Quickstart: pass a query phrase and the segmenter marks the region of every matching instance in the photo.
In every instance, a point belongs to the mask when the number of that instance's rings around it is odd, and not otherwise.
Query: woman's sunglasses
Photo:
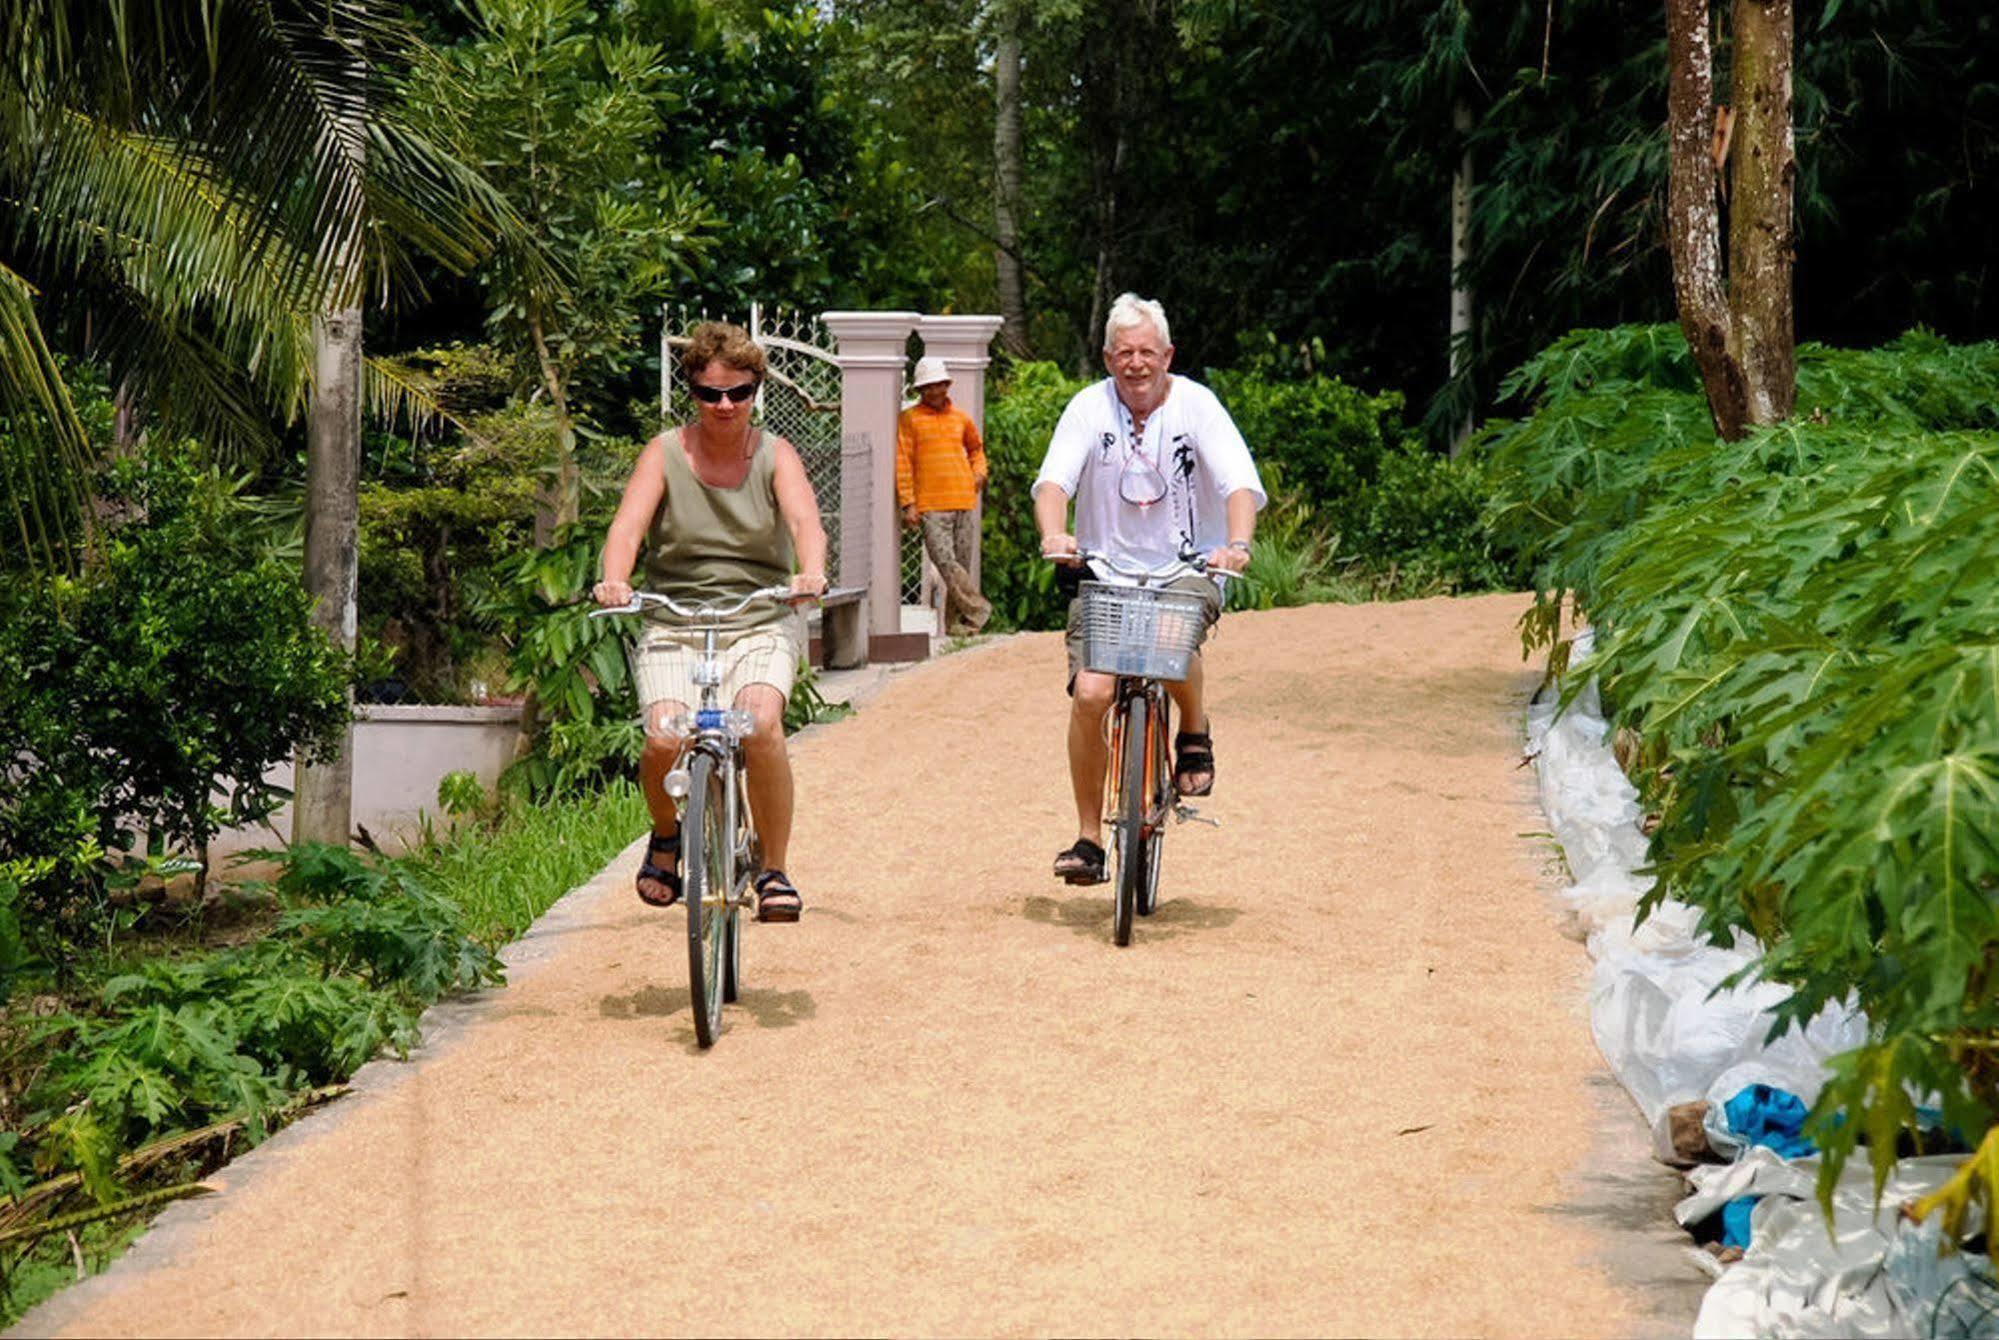
[[[721,403],[725,398],[732,403],[741,404],[751,399],[756,392],[758,384],[755,380],[724,388],[695,384],[690,385],[691,394],[699,401],[712,405]]]

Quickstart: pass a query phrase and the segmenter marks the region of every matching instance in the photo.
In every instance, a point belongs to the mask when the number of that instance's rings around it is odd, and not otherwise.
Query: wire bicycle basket
[[[1167,589],[1123,586],[1086,581],[1080,587],[1085,666],[1091,671],[1172,681],[1185,680],[1191,657],[1200,642],[1206,620],[1204,601],[1197,595]]]

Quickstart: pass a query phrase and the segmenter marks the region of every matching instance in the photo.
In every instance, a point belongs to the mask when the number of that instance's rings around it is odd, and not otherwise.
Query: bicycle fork
[[[1118,724],[1124,720],[1124,708],[1132,696],[1143,694],[1149,698],[1148,731],[1156,730],[1164,734],[1170,719],[1168,698],[1163,689],[1154,690],[1150,681],[1143,687],[1131,688],[1116,697],[1106,722],[1111,746],[1106,776],[1114,780],[1122,776],[1123,750],[1130,746]],[[1147,836],[1164,823],[1169,814],[1176,826],[1190,821],[1216,828],[1223,826],[1220,820],[1202,815],[1199,808],[1187,802],[1174,787],[1170,757],[1166,766],[1167,775],[1161,789],[1166,801],[1156,812],[1151,804],[1147,806],[1142,836]],[[1150,747],[1148,742],[1140,742],[1140,747]]]
[[[1128,687],[1113,698],[1104,729],[1109,739],[1109,759],[1103,773],[1111,782],[1109,813],[1117,809],[1117,780],[1123,776],[1123,754],[1132,744],[1122,736],[1126,705],[1137,695],[1147,699],[1145,730],[1164,735],[1171,710],[1163,689],[1153,680],[1124,680]],[[1171,816],[1175,826],[1189,821],[1221,829],[1220,818],[1209,818],[1173,789],[1173,759],[1165,758],[1165,776],[1158,778],[1155,793],[1161,805],[1148,798],[1139,838],[1150,836]],[[1139,749],[1151,751],[1151,740],[1138,740]]]

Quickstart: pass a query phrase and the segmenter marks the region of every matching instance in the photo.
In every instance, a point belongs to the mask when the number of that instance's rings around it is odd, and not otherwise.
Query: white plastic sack
[[[1705,1098],[1711,1144],[1721,1150],[1734,1141],[1721,1118],[1725,1102],[1750,1084],[1770,1084],[1811,1103],[1823,1087],[1827,1058],[1865,1041],[1865,1018],[1852,1008],[1829,1008],[1803,1028],[1766,1043],[1773,1015],[1789,988],[1753,980],[1722,991],[1719,984],[1755,960],[1753,944],[1717,946],[1700,935],[1696,909],[1670,900],[1658,905],[1643,925],[1634,925],[1636,907],[1652,882],[1638,873],[1648,858],[1638,797],[1606,742],[1608,730],[1593,683],[1562,713],[1550,702],[1529,707],[1528,733],[1544,809],[1569,865],[1571,881],[1562,894],[1594,962],[1590,1026],[1608,1064],[1655,1128],[1671,1105]],[[1675,1210],[1682,1224],[1699,1222],[1739,1195],[1763,1196],[1751,1215],[1752,1246],[1709,1290],[1695,1328],[1696,1336],[1926,1335],[1934,1318],[1941,1334],[1998,1334],[1999,1301],[1970,1291],[1967,1265],[1936,1265],[1934,1225],[1920,1228],[1897,1219],[1900,1204],[1940,1185],[1960,1161],[1954,1157],[1903,1160],[1876,1214],[1865,1157],[1846,1168],[1836,1199],[1835,1239],[1829,1239],[1814,1198],[1817,1159],[1789,1161],[1758,1147],[1730,1166],[1693,1169],[1694,1192]],[[1576,640],[1577,660],[1591,650],[1587,631]]]
[[[1830,1238],[1815,1198],[1818,1159],[1787,1160],[1759,1147],[1731,1166],[1695,1168],[1687,1175],[1697,1188],[1674,1212],[1683,1224],[1697,1221],[1739,1195],[1762,1195],[1751,1216],[1751,1242],[1744,1255],[1707,1292],[1693,1333],[1698,1340],[1752,1335],[1770,1337],[1902,1337],[1928,1334],[1937,1299],[1974,1267],[1984,1267],[1983,1259],[1958,1257],[1955,1268],[1938,1261],[1936,1224],[1918,1226],[1902,1218],[1901,1207],[1943,1185],[1961,1160],[1954,1156],[1908,1158],[1897,1163],[1876,1209],[1871,1172],[1864,1157],[1848,1162],[1835,1191],[1833,1232]]]

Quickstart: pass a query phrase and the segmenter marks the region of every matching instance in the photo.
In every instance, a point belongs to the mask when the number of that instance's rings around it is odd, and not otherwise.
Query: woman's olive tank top
[[[664,494],[650,526],[643,569],[648,588],[686,604],[731,600],[754,589],[788,583],[795,563],[792,539],[779,511],[775,489],[775,453],[769,433],[759,431],[744,481],[733,488],[711,486],[698,478],[686,455],[683,427],[664,444]],[[750,607],[730,623],[745,628],[781,623],[794,615],[787,605],[767,601]]]

